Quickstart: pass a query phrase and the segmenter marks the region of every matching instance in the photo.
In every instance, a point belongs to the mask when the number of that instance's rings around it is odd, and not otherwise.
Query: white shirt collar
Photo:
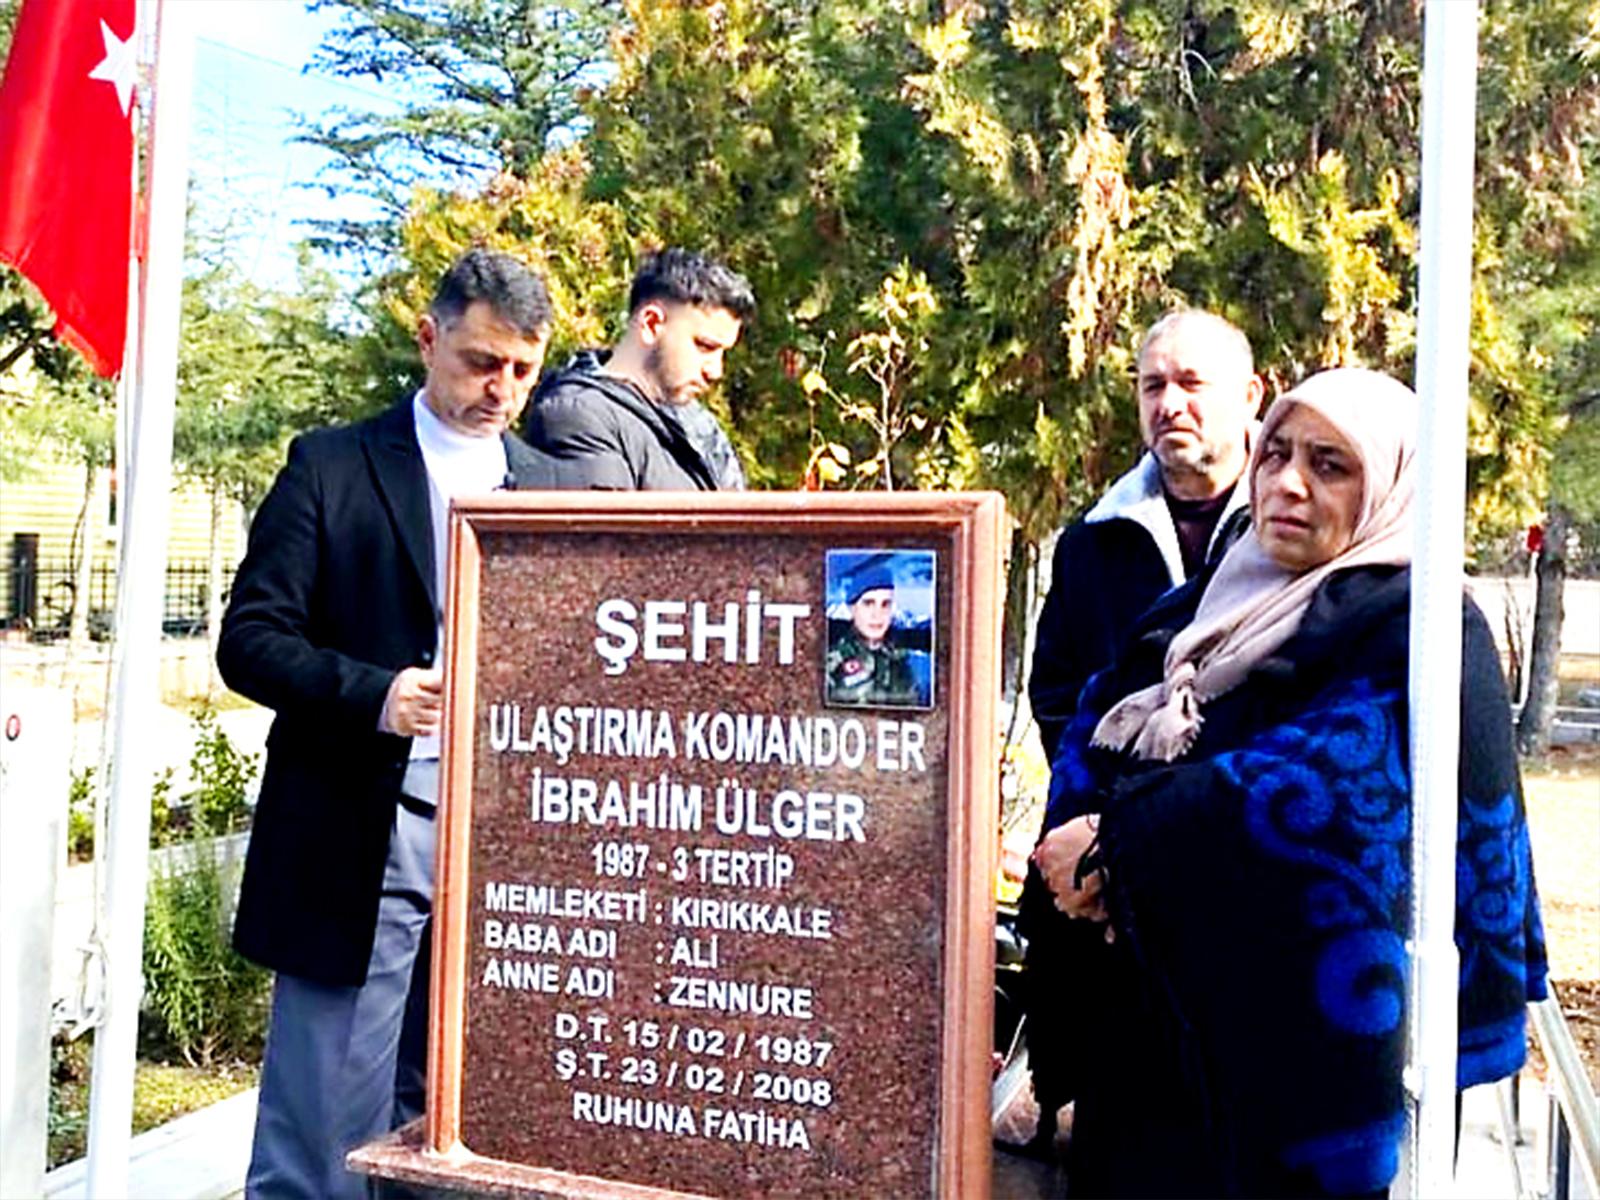
[[[489,492],[503,485],[508,468],[503,438],[499,436],[473,436],[462,433],[445,424],[427,404],[420,389],[413,398],[414,423],[417,440],[430,478],[447,497]]]

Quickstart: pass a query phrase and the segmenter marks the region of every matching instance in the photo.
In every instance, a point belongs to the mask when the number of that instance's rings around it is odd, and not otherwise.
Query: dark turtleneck
[[[1205,563],[1208,549],[1212,535],[1233,491],[1232,486],[1213,498],[1199,500],[1180,499],[1167,492],[1165,498],[1177,531],[1185,578],[1192,578]]]

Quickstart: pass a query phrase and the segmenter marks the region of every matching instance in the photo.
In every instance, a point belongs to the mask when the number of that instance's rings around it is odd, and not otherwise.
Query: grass
[[[258,1067],[249,1064],[233,1063],[207,1068],[139,1061],[135,1068],[133,1134],[139,1134],[245,1090],[258,1082]],[[92,1056],[92,1034],[72,1043],[58,1042],[52,1046],[52,1081],[49,1121],[48,1165],[51,1169],[84,1156],[87,1147],[90,1063]]]

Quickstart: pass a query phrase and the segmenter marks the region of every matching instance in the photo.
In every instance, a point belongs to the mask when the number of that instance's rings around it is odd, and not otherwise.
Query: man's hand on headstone
[[[427,668],[409,667],[400,671],[392,681],[385,701],[381,726],[385,731],[404,736],[427,736],[438,732],[442,711],[442,669],[438,667]]]

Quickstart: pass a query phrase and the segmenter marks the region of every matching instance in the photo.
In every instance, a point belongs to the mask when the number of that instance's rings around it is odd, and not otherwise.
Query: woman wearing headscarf
[[[1046,832],[1033,857],[1060,913],[1034,914],[1034,954],[1065,955],[1075,984],[1060,1006],[1078,1053],[1068,1183],[1072,1195],[1383,1195],[1395,1172],[1404,1120],[1404,1054],[1411,827],[1407,687],[1415,397],[1403,384],[1369,370],[1337,369],[1313,376],[1271,406],[1251,458],[1252,526],[1210,574],[1168,595],[1143,618],[1117,664],[1092,681],[1054,764]],[[1484,617],[1465,600],[1456,936],[1461,957],[1459,1087],[1511,1074],[1525,1058],[1524,1005],[1544,995],[1544,953],[1506,695]]]

